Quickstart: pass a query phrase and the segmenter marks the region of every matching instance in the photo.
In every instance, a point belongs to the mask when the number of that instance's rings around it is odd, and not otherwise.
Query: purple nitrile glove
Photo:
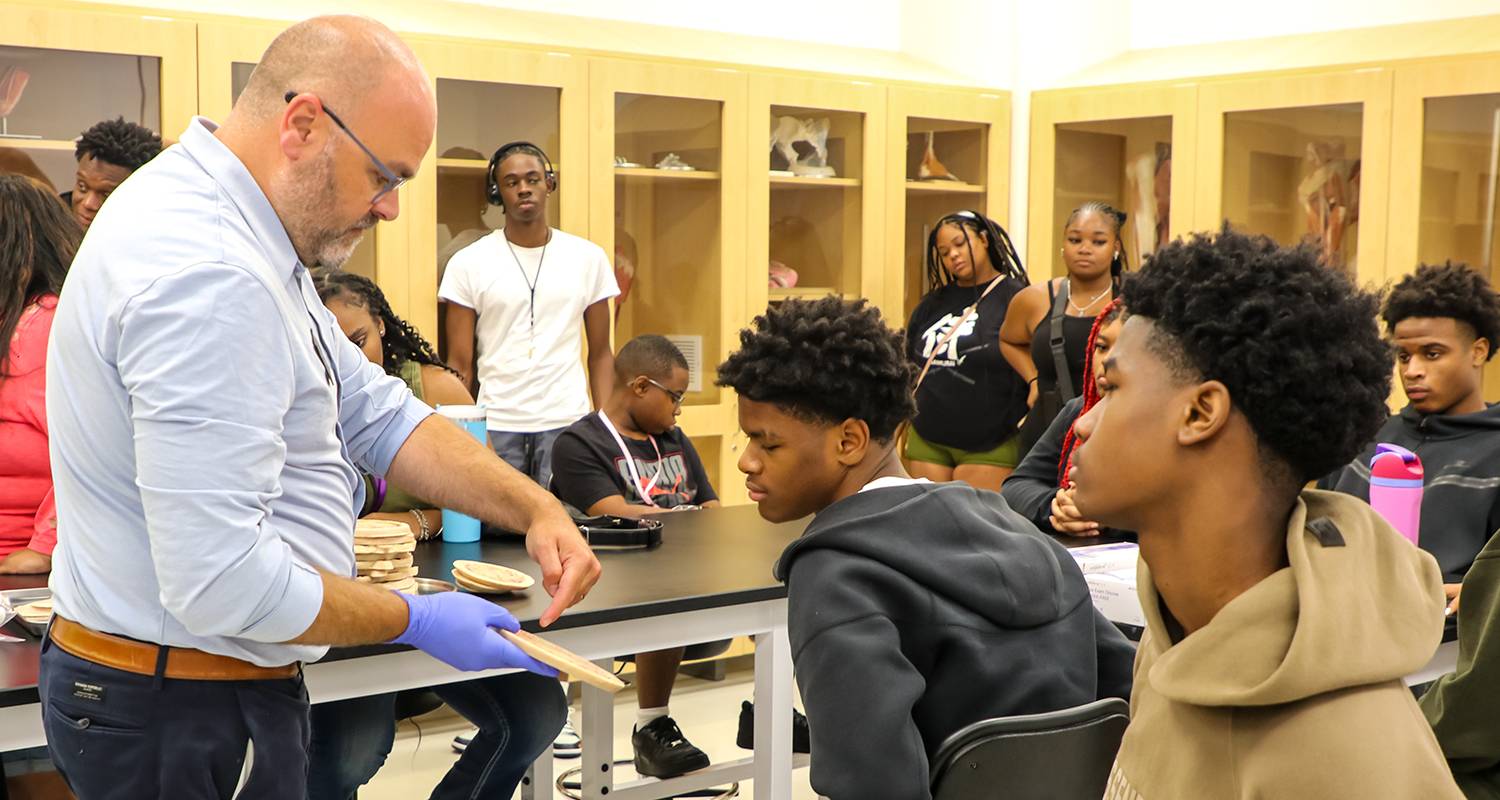
[[[409,606],[409,621],[406,630],[391,642],[412,646],[457,669],[468,671],[514,668],[527,670],[545,676],[556,677],[557,670],[530,657],[491,628],[518,631],[519,623],[505,608],[473,595],[451,592],[428,595],[397,593]]]

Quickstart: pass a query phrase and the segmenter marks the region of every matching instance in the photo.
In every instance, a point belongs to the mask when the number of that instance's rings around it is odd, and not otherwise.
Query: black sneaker
[[[740,713],[736,743],[739,748],[750,750],[754,750],[754,707],[750,701],[743,701]],[[792,723],[792,749],[795,754],[810,754],[810,730],[806,716],[794,708]]]
[[[661,778],[670,778],[708,767],[710,762],[708,755],[686,740],[677,724],[669,717],[659,717],[641,728],[634,729],[631,737],[634,754],[634,766],[637,773],[642,776]]]

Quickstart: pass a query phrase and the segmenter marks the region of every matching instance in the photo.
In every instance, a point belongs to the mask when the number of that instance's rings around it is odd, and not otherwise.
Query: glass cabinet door
[[[860,286],[863,156],[865,116],[859,113],[790,106],[771,106],[771,146],[767,163],[770,198],[768,279],[777,288],[769,288],[771,299],[832,294],[859,295]]]
[[[1127,263],[1131,269],[1139,268],[1145,257],[1169,241],[1171,233],[1171,183],[1173,160],[1173,129],[1170,115],[1144,118],[1058,124],[1055,129],[1054,189],[1051,207],[1052,230],[1061,232],[1073,211],[1087,202],[1103,202],[1125,212],[1128,218],[1121,232]],[[1067,274],[1060,248],[1051,249],[1051,275]]]
[[[185,22],[103,12],[65,10],[40,6],[7,7],[0,23],[0,171],[27,175],[62,193],[72,190],[76,177],[75,141],[86,130],[104,120],[120,118],[156,131],[170,144],[186,126],[195,109],[194,25]]]
[[[900,305],[893,308],[901,317],[890,321],[892,325],[903,325],[923,296],[935,287],[927,273],[928,242],[937,220],[963,209],[993,217],[990,207],[990,125],[985,123],[924,117],[903,118],[905,132],[901,184],[894,188],[904,202],[900,255],[903,264]]]
[[[616,336],[618,345],[646,332],[670,337],[697,367],[691,370],[686,405],[719,403],[719,390],[712,386],[711,364],[704,364],[703,354],[720,352],[723,282],[721,175],[723,140],[722,101],[617,91],[614,95],[613,237],[616,274],[621,293],[617,301]]]
[[[1148,255],[1169,241],[1195,229],[1193,192],[1197,158],[1197,86],[1121,87],[1043,92],[1033,95],[1030,162],[1031,170],[1028,269],[1034,281],[1066,274],[1061,252],[1065,222],[1075,208],[1090,201],[1104,202],[1128,214],[1122,233],[1129,269],[1139,269]]]
[[[43,180],[60,194],[73,188],[76,166],[73,143],[86,130],[102,120],[120,118],[163,133],[161,109],[161,59],[154,57],[0,45],[0,160],[0,171],[23,173]]]
[[[1308,242],[1320,250],[1325,263],[1365,282],[1379,282],[1385,275],[1385,224],[1390,187],[1392,74],[1388,69],[1363,69],[1323,74],[1208,82],[1199,87],[1199,160],[1195,207],[1196,229],[1211,230],[1226,222],[1239,231],[1266,235],[1285,246]]]
[[[561,152],[560,105],[561,91],[559,87],[486,82],[438,77],[437,83],[438,125],[436,136],[435,292],[451,256],[491,232],[504,227],[504,210],[489,203],[487,192],[491,156],[503,144],[518,141],[531,141],[550,157]],[[549,226],[560,228],[564,191],[572,186],[564,178],[559,161],[551,163],[558,176],[558,188],[548,196],[547,215]],[[439,303],[438,346],[446,354],[442,321],[443,307]]]
[[[1392,129],[1392,152],[1405,155],[1393,160],[1388,224],[1386,281],[1394,283],[1421,264],[1463,263],[1488,276],[1493,285],[1500,285],[1500,242],[1496,242],[1500,213],[1500,190],[1496,176],[1500,174],[1500,59],[1477,58],[1400,67],[1396,69]],[[1492,359],[1485,368],[1484,391],[1487,402],[1500,401],[1500,359]],[[1392,400],[1396,408],[1406,403],[1397,381]]]
[[[1448,260],[1463,262],[1494,279],[1499,243],[1496,236],[1497,208],[1497,184],[1500,174],[1500,93],[1462,96],[1429,98],[1424,101],[1420,192],[1418,212],[1417,263],[1440,264]]]
[[[872,192],[884,175],[885,91],[864,82],[757,76],[750,80],[750,140],[754,146],[766,146],[763,162],[752,156],[750,175],[750,273],[757,276],[763,268],[767,299],[772,302],[792,297],[814,297],[832,294],[883,301],[880,222],[884,212]]]
[[[888,94],[888,127],[891,139],[886,149],[886,217],[883,268],[884,297],[877,299],[893,327],[905,325],[918,302],[933,287],[926,273],[927,240],[937,219],[960,210],[978,211],[1007,227],[1010,107],[1008,94],[987,92],[890,87]]]
[[[689,383],[678,425],[690,435],[716,490],[726,503],[746,502],[745,494],[734,467],[739,448],[732,440],[737,424],[732,392],[714,386],[715,369],[735,345],[737,332],[747,321],[744,277],[746,245],[746,79],[742,72],[597,58],[589,63],[589,235],[612,256],[621,293],[615,305],[615,349],[640,334],[663,335],[675,343],[689,362]]]
[[[439,120],[433,145],[403,201],[402,220],[409,220],[402,262],[413,311],[428,336],[446,353],[438,288],[448,261],[454,253],[504,226],[504,211],[487,200],[489,161],[501,145],[519,141],[532,142],[546,154],[557,174],[557,185],[546,201],[548,225],[579,236],[588,236],[587,198],[590,190],[587,171],[580,169],[587,147],[587,61],[567,53],[527,51],[434,38],[411,37],[411,45],[433,80]]]
[[[1357,264],[1361,198],[1363,105],[1350,103],[1333,105],[1231,112],[1224,116],[1223,217],[1239,231],[1266,235],[1283,244],[1311,241],[1318,246],[1327,265],[1353,273]]]

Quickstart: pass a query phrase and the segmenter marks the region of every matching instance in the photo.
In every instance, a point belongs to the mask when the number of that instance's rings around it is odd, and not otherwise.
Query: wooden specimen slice
[[[566,674],[569,679],[576,679],[605,691],[614,693],[623,689],[625,685],[617,676],[586,659],[562,647],[526,631],[513,632],[500,630],[501,634],[530,656]]]
[[[20,605],[15,608],[16,614],[24,621],[34,624],[44,623],[48,621],[52,614],[52,602],[49,598]]]
[[[500,565],[470,560],[455,560],[452,566],[454,576],[473,586],[485,588],[495,591],[514,591],[530,588],[535,582],[534,578],[520,571]]]
[[[390,544],[363,544],[357,543],[352,546],[357,559],[360,555],[394,555],[402,553],[411,553],[414,549],[414,543]]]
[[[394,520],[364,519],[357,522],[354,533],[355,540],[382,539],[393,539],[414,538],[414,533],[408,524]]]
[[[367,574],[375,583],[402,581],[416,577],[418,573],[418,567],[409,567],[382,571],[373,571]]]

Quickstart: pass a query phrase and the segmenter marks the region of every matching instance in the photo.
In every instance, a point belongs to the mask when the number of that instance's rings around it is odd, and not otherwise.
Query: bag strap
[[[966,308],[947,334],[935,345],[925,363],[913,388],[914,397],[928,374],[930,369],[938,355],[959,333],[969,317],[977,313],[980,305],[990,292],[1006,279],[1003,272],[992,280],[974,303]]]
[[[1065,351],[1064,325],[1069,294],[1069,283],[1065,281],[1061,290],[1055,295],[1052,307],[1049,328],[1050,337],[1049,342],[1056,372],[1056,381],[1059,393],[1063,402],[1073,399],[1076,395],[1073,388]]]

